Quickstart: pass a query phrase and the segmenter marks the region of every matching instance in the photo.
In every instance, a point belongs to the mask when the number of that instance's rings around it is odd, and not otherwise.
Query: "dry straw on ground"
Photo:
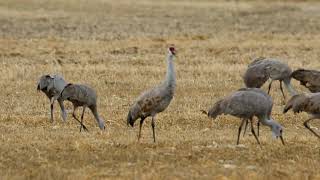
[[[0,144],[0,179],[18,179],[22,178],[43,179],[90,179],[94,178],[157,179],[191,179],[195,178],[212,179],[269,179],[273,178],[286,179],[290,177],[294,179],[320,179],[320,147],[319,140],[303,127],[302,122],[308,115],[282,114],[283,103],[276,82],[271,94],[275,101],[273,116],[285,127],[284,135],[287,145],[282,147],[280,141],[272,139],[270,129],[262,127],[261,136],[262,148],[259,148],[250,133],[241,139],[241,146],[235,146],[237,128],[240,121],[234,117],[223,116],[213,121],[201,114],[200,110],[208,107],[219,98],[243,86],[242,75],[247,65],[253,57],[263,56],[279,58],[286,62],[294,69],[299,67],[320,69],[320,4],[315,1],[281,2],[277,1],[266,3],[262,1],[172,1],[126,0],[122,1],[100,0],[29,0],[1,0],[0,5],[0,84],[1,88],[0,115]],[[101,133],[89,111],[85,115],[89,133],[79,133],[79,127],[69,114],[67,123],[62,122],[56,105],[54,124],[49,122],[49,106],[47,98],[36,90],[37,79],[44,73],[60,73],[71,82],[88,84],[97,90],[101,115],[107,120],[106,132]],[[146,120],[141,143],[137,142],[137,127],[133,129],[126,126],[126,116],[130,104],[142,91],[159,83],[165,76],[165,49],[168,44],[175,44],[179,53],[175,63],[177,72],[177,88],[176,95],[168,109],[157,117],[156,128],[158,142],[153,144],[150,121]],[[294,85],[300,91],[306,91],[294,80]],[[313,126],[320,128],[320,123],[315,122]],[[67,103],[69,111],[72,107]]]

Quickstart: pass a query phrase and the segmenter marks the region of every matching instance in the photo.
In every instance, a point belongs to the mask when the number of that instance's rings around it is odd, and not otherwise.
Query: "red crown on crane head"
[[[170,45],[169,47],[169,51],[174,55],[176,54],[176,51],[174,45]]]

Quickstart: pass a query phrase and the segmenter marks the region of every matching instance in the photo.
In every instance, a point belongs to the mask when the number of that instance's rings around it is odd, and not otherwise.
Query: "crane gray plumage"
[[[55,100],[57,100],[60,106],[61,110],[61,115],[64,121],[66,121],[66,117],[67,115],[64,107],[63,102],[60,97],[60,94],[66,85],[67,84],[65,80],[61,76],[57,75],[44,75],[42,76],[41,76],[37,86],[37,90],[40,91],[40,90],[44,93],[46,94],[50,101],[51,117],[51,123],[53,120],[53,107]]]
[[[272,132],[273,136],[280,138],[284,145],[284,142],[282,136],[282,126],[271,118],[272,104],[272,99],[265,93],[258,89],[241,89],[235,92],[228,96],[218,101],[210,108],[206,114],[210,117],[214,119],[218,116],[223,114],[230,115],[238,117],[242,119],[242,121],[239,127],[238,132],[237,144],[239,144],[241,130],[244,123],[249,119],[251,123],[251,131],[259,145],[260,143],[254,131],[253,126],[252,120],[255,115],[262,124],[270,127]]]
[[[301,82],[299,83],[309,89],[309,91],[313,93],[320,92],[320,71],[315,70],[299,69],[292,72],[291,77]]]
[[[237,90],[240,91],[253,91],[262,95],[268,99],[268,101],[267,101],[269,104],[268,103],[270,111],[269,113],[271,114],[271,112],[273,105],[273,101],[271,97],[272,96],[269,96],[266,92],[259,88],[241,88]],[[243,136],[244,136],[246,131],[249,120],[248,120],[245,122],[245,126]],[[259,132],[260,122],[259,120],[257,123],[257,134],[259,137]]]
[[[256,59],[251,63],[249,64],[247,69],[243,77],[246,87],[253,88],[261,88],[262,85],[269,79],[271,79],[271,83],[270,81],[268,89],[268,94],[269,94],[272,84],[272,82],[277,80],[280,81],[280,89],[285,100],[285,95],[283,91],[282,85],[282,81],[284,83],[286,88],[291,95],[295,95],[296,93],[295,89],[292,87],[291,82],[291,75],[292,71],[290,67],[286,64],[276,59],[266,58],[261,57]]]
[[[86,130],[88,129],[83,125],[83,121],[84,113],[87,106],[90,109],[94,116],[97,122],[99,127],[101,130],[105,129],[104,122],[104,121],[99,115],[97,109],[97,97],[96,93],[92,88],[85,85],[77,84],[68,84],[63,90],[61,94],[61,98],[63,101],[66,100],[70,101],[73,105],[74,109],[73,110],[73,117],[81,124],[80,129],[81,132],[82,127]],[[81,117],[81,121],[76,117],[75,112],[78,107],[83,107],[83,109]]]
[[[147,91],[141,94],[136,100],[130,108],[127,118],[127,124],[133,127],[136,120],[140,118],[140,122],[138,140],[140,140],[141,134],[141,129],[144,121],[147,117],[152,116],[152,120],[151,124],[153,132],[153,138],[155,143],[155,118],[157,114],[165,110],[169,105],[174,95],[176,84],[176,80],[173,60],[175,55],[176,51],[174,47],[169,47],[168,51],[167,62],[167,69],[166,78],[163,83],[158,86]]]
[[[310,116],[311,117],[304,122],[304,126],[308,129],[315,135],[319,138],[320,138],[320,134],[319,136],[314,130],[310,128],[308,124],[311,120],[316,119],[320,119],[320,93],[311,93],[307,94],[299,94],[292,97],[287,103],[283,111],[285,113],[291,109],[294,113],[307,112]]]

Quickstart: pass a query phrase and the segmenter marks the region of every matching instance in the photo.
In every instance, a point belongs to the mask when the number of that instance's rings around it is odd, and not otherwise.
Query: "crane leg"
[[[314,119],[315,119],[317,118],[313,117],[311,118],[310,118],[304,122],[304,126],[308,129],[315,135],[319,138],[320,138],[320,136],[313,130],[309,127],[308,122]]]
[[[53,106],[55,105],[51,104],[50,105],[51,112],[50,121],[53,122]]]
[[[257,126],[257,136],[259,136],[260,123],[260,121],[258,119]]]
[[[271,82],[269,84],[268,91],[268,95],[270,92],[273,81],[272,79]]]
[[[256,134],[253,127],[253,119],[250,119],[251,124],[250,122],[251,125],[251,129],[252,133],[254,136],[258,144],[260,145],[260,143],[257,136],[256,135]]]
[[[237,144],[238,145],[240,140],[240,136],[242,128],[243,125],[246,120],[247,122],[247,119],[242,119],[242,121],[239,127],[238,131]]]
[[[247,129],[248,121],[247,119],[245,122],[245,126],[243,136],[243,138],[245,134]]]
[[[85,125],[82,124],[81,120],[80,122],[79,119],[76,117],[75,112],[77,108],[77,107],[74,106],[74,109],[72,114],[73,118],[81,124],[81,126],[83,126],[84,130],[88,131],[88,130]]]
[[[280,81],[280,89],[282,93],[284,100],[284,102],[286,98],[284,93],[282,85],[282,81]]]
[[[155,128],[155,118],[156,117],[152,116],[152,122],[151,123],[153,134],[154,144],[156,141]]]
[[[144,116],[143,119],[142,117],[140,121],[139,132],[138,137],[138,141],[140,141],[141,135],[141,131],[143,123],[145,119]]]
[[[53,115],[54,103],[54,99],[53,96],[50,100],[50,106],[51,114],[50,118],[52,119],[50,119],[52,123],[53,121]]]
[[[82,125],[80,127],[80,133],[82,130],[83,125],[82,127],[83,124],[83,120],[85,111],[85,108],[87,107],[83,106],[83,109],[81,117],[81,123]]]

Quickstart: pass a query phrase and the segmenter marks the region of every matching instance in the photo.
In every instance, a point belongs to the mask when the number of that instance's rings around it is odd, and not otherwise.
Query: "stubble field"
[[[320,3],[313,1],[276,2],[248,1],[241,2],[225,1],[181,1],[122,0],[118,2],[106,0],[27,0],[0,0],[0,7],[0,99],[0,179],[203,179],[320,179],[320,147],[319,140],[303,127],[302,123],[308,116],[304,113],[297,115],[290,113],[282,115],[283,103],[278,83],[274,83],[271,94],[274,100],[273,117],[284,126],[285,147],[278,140],[272,139],[270,129],[262,126],[260,139],[262,147],[258,146],[250,132],[242,139],[239,146],[235,146],[239,119],[229,116],[222,116],[213,121],[201,113],[200,109],[206,109],[221,97],[225,96],[243,86],[242,75],[252,58],[262,56],[278,58],[286,62],[294,69],[301,67],[315,69],[320,69]],[[95,88],[98,94],[99,111],[106,121],[106,131],[100,132],[90,111],[86,112],[84,121],[90,131],[79,133],[79,125],[71,118],[72,105],[66,102],[69,114],[67,122],[63,122],[59,114],[58,104],[55,105],[55,122],[49,123],[49,101],[44,94],[36,91],[36,86],[39,76],[50,73],[62,74],[68,82],[87,84]],[[160,83],[165,76],[166,66],[166,47],[174,43],[179,54],[175,62],[177,76],[177,87],[175,97],[167,110],[157,116],[156,125],[157,143],[153,143],[150,118],[145,121],[141,142],[137,141],[138,126],[131,128],[126,126],[126,115],[131,104],[141,92]],[[300,91],[308,91],[293,80],[294,86]],[[320,123],[314,122],[312,126],[320,128]]]

